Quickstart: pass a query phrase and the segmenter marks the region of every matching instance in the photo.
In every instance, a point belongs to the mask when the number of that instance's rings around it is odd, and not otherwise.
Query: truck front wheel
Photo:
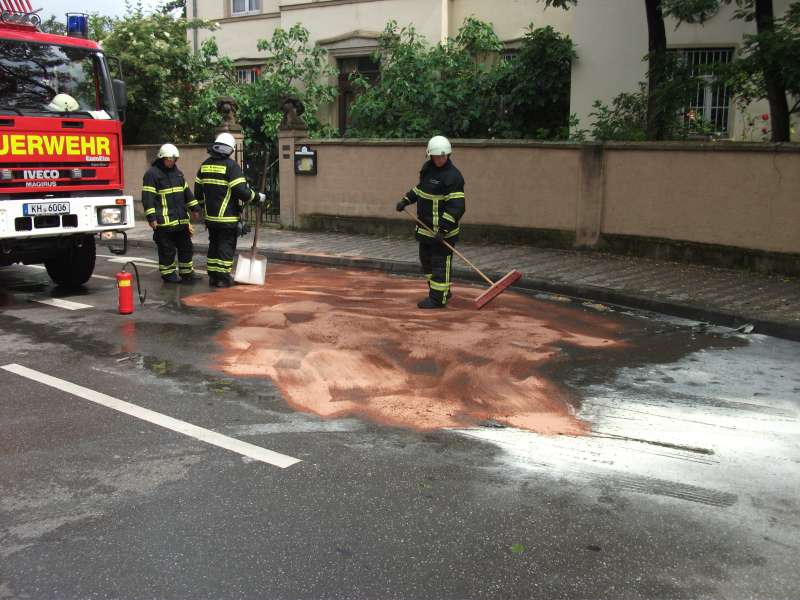
[[[96,248],[94,235],[80,236],[69,248],[63,250],[61,255],[45,260],[45,266],[49,276],[58,285],[69,287],[79,287],[88,281],[94,270],[96,258]]]

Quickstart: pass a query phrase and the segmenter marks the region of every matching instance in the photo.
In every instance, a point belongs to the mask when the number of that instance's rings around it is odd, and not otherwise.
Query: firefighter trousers
[[[443,244],[434,240],[419,242],[419,255],[422,273],[428,278],[429,294],[430,298],[440,304],[445,304],[450,296],[451,273],[453,252]]]
[[[188,226],[183,225],[175,228],[158,228],[154,231],[153,238],[156,244],[158,253],[159,270],[162,277],[168,277],[178,272],[182,275],[187,275],[193,273],[193,246]]]
[[[210,281],[230,279],[230,274],[233,267],[233,263],[237,240],[237,228],[213,227],[209,227],[209,244],[207,258],[207,268]]]

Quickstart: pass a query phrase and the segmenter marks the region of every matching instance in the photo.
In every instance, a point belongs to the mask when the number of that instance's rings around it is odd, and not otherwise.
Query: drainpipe
[[[193,27],[193,34],[192,32],[194,54],[198,52],[198,31],[197,27]],[[192,18],[197,20],[197,0],[192,0]]]
[[[449,4],[450,0],[441,0],[441,32],[440,41],[445,44],[449,36]]]

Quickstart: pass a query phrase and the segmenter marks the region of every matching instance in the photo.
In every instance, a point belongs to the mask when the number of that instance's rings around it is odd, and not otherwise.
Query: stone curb
[[[771,320],[757,319],[736,313],[706,306],[658,299],[647,296],[595,286],[559,282],[523,276],[513,287],[531,292],[544,292],[653,312],[735,328],[749,323],[754,326],[753,332],[794,341],[800,341],[800,325]],[[376,270],[401,275],[419,275],[419,268],[416,263],[395,260],[338,256],[259,249],[258,253],[270,260],[286,263],[299,263],[331,267]],[[470,282],[485,283],[479,275],[464,267],[453,267],[453,275],[459,279]],[[153,248],[154,242],[147,240],[129,239],[128,246]],[[205,253],[208,247],[206,243],[194,243],[195,253]],[[494,280],[501,278],[505,273],[485,271],[486,276]]]

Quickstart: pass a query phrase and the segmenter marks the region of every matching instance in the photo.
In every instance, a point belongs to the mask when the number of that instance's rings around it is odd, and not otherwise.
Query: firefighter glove
[[[396,210],[401,213],[410,203],[407,198],[404,198],[398,202],[396,206]]]
[[[445,233],[441,230],[437,230],[434,236],[437,242],[442,242],[445,238]]]

